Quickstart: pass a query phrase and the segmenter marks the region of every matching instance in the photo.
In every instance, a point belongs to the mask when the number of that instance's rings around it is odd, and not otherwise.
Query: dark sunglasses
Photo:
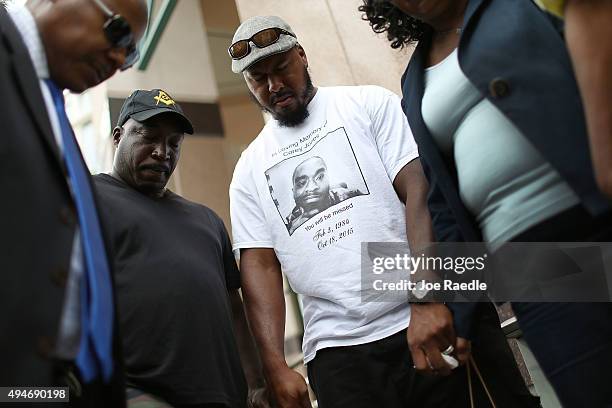
[[[259,48],[265,48],[277,42],[282,34],[291,36],[295,38],[297,37],[293,34],[280,28],[268,28],[255,33],[251,38],[237,41],[228,48],[228,52],[232,59],[237,60],[244,58],[251,52],[251,48],[250,44],[252,41],[254,45]]]
[[[107,18],[103,26],[104,33],[107,39],[113,48],[124,48],[126,51],[126,59],[120,70],[126,70],[135,64],[139,58],[139,52],[135,42],[133,34],[129,24],[124,17],[111,11],[101,0],[93,0],[96,5],[101,9]]]

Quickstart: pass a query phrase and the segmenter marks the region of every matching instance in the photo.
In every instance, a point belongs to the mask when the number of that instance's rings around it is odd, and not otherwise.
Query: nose
[[[122,48],[112,48],[106,53],[113,66],[113,73],[124,65],[127,57],[127,53],[126,49]]]
[[[306,193],[311,193],[315,192],[319,190],[319,186],[318,185],[315,181],[311,180],[308,180],[308,182],[305,188]]]
[[[268,78],[268,84],[269,92],[271,93],[275,93],[282,89],[285,86],[279,76],[273,75],[269,75]]]
[[[152,157],[156,160],[161,161],[165,161],[169,160],[169,150],[165,143],[157,143],[151,154]]]

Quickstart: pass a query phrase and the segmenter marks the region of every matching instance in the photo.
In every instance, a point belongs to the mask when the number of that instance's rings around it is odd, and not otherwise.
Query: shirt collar
[[[18,30],[28,50],[37,75],[39,79],[44,79],[49,78],[49,72],[47,60],[45,52],[40,35],[39,31],[33,16],[30,11],[26,6],[20,5],[9,8],[9,14]]]

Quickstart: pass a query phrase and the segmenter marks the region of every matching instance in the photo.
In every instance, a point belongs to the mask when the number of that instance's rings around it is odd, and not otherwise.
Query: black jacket
[[[0,7],[0,88],[1,92],[0,127],[2,134],[0,146],[0,184],[3,192],[0,202],[0,308],[4,316],[0,320],[0,384],[4,386],[70,386],[75,389],[80,385],[73,380],[74,369],[70,363],[56,361],[52,356],[61,316],[77,218],[74,205],[66,178],[66,169],[55,141],[36,73],[27,50],[18,31],[5,10]],[[120,373],[121,366],[116,364],[118,374],[111,387],[105,387],[104,396],[97,397],[108,406],[123,406],[124,394]],[[115,335],[115,350],[119,354],[118,341]],[[76,395],[71,395],[71,401],[77,401]],[[85,387],[85,400],[89,388]]]

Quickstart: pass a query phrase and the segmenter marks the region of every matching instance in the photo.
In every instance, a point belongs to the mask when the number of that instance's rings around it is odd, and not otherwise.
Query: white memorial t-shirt
[[[373,86],[350,86],[344,87],[320,87],[308,106],[309,116],[300,126],[282,128],[275,119],[269,121],[258,136],[243,153],[235,169],[230,187],[231,217],[235,250],[246,248],[273,248],[293,290],[303,296],[304,329],[303,350],[306,363],[314,358],[317,350],[324,348],[369,343],[389,336],[408,327],[410,311],[407,301],[364,302],[362,298],[361,265],[361,242],[406,242],[405,208],[393,188],[392,181],[403,167],[418,156],[417,147],[397,96],[384,88]]]

